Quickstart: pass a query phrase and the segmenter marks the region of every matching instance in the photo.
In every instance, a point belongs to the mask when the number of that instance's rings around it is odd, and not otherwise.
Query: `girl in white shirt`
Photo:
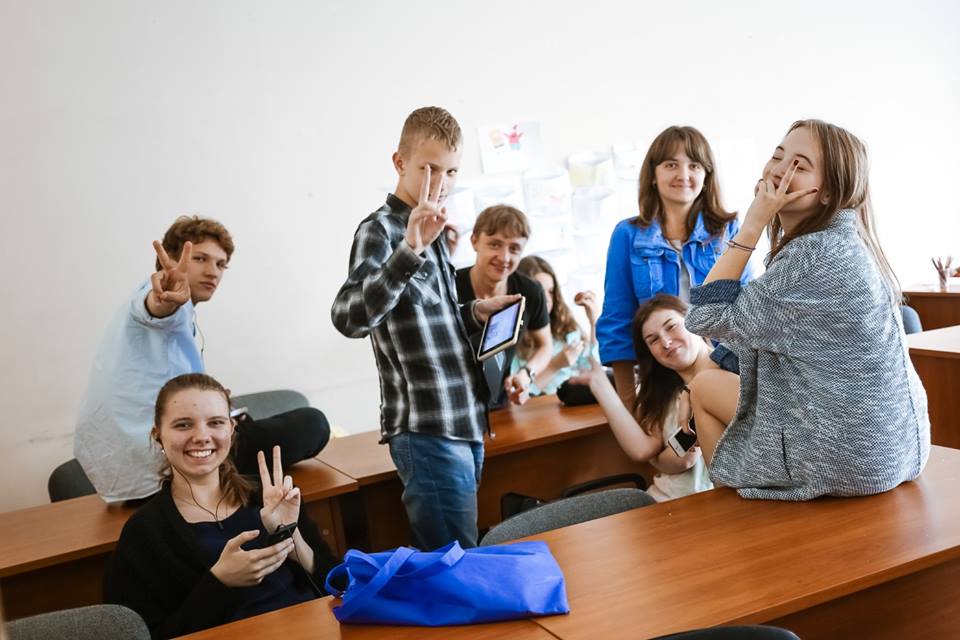
[[[699,446],[695,444],[683,455],[678,455],[668,441],[678,430],[692,432],[689,392],[686,385],[701,371],[722,368],[718,362],[726,350],[714,350],[705,340],[687,331],[684,324],[688,306],[678,297],[661,293],[648,300],[637,310],[632,327],[633,339],[637,360],[638,385],[633,413],[627,410],[599,362],[592,358],[592,368],[580,377],[580,381],[587,383],[603,409],[609,424],[620,446],[630,458],[640,462],[649,462],[658,472],[647,492],[658,501],[669,500],[713,488]]]

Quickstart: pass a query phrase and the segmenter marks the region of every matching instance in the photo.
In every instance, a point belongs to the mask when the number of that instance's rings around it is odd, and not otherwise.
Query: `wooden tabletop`
[[[531,399],[522,406],[513,406],[490,413],[490,426],[495,438],[486,438],[486,456],[490,457],[539,446],[557,441],[580,437],[606,428],[606,419],[600,407],[596,404],[577,407],[564,407],[555,396],[544,396]],[[354,479],[362,486],[384,481],[396,477],[396,469],[386,445],[379,445],[380,430],[364,432],[332,440],[319,455],[318,459]]]
[[[127,520],[136,509],[125,505],[108,506],[97,494],[0,514],[0,578],[15,575],[112,551]],[[358,484],[353,479],[316,460],[309,460],[292,465],[291,472],[295,484],[300,487],[305,503],[356,490]]]
[[[571,615],[538,619],[538,623],[561,639],[584,640],[649,637],[701,626],[774,619],[960,556],[960,500],[956,499],[960,478],[960,451],[935,446],[922,477],[883,494],[860,498],[824,498],[808,502],[747,501],[730,489],[719,489],[534,536],[547,542],[566,575]]]
[[[135,509],[123,506],[108,507],[99,496],[93,495],[0,514],[0,577],[5,577],[110,551],[114,548],[124,524]]]
[[[490,624],[437,628],[393,626],[340,625],[333,616],[332,608],[339,602],[331,597],[320,599],[217,627],[183,637],[192,640],[250,640],[280,638],[287,640],[424,640],[554,640],[554,636],[533,622],[527,620]]]
[[[309,502],[316,501],[357,490],[358,484],[354,479],[317,459],[312,459],[299,462],[293,465],[290,470],[295,486],[299,487],[304,501]]]
[[[949,284],[946,291],[941,291],[938,284],[922,284],[920,285],[912,285],[901,292],[907,297],[909,305],[909,299],[915,297],[960,297],[960,286],[953,284]]]
[[[907,335],[907,341],[911,355],[927,355],[939,357],[945,357],[960,358],[960,326],[952,326],[943,328]]]

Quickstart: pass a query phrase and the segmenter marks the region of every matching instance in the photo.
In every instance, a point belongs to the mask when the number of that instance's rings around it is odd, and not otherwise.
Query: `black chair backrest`
[[[76,459],[72,459],[56,467],[48,479],[48,492],[51,502],[55,502],[83,496],[95,494],[95,489],[79,463]]]

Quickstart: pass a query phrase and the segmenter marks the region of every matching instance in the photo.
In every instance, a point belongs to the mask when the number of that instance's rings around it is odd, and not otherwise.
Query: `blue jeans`
[[[413,545],[422,550],[433,550],[457,539],[464,548],[477,546],[477,491],[480,481],[484,455],[483,443],[462,441],[415,433],[400,433],[389,440],[390,452],[404,488],[402,498],[411,525]]]

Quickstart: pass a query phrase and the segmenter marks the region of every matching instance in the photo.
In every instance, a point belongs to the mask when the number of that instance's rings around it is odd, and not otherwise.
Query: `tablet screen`
[[[512,341],[516,335],[521,313],[523,300],[521,299],[491,315],[486,324],[479,355],[481,358],[498,347]]]

